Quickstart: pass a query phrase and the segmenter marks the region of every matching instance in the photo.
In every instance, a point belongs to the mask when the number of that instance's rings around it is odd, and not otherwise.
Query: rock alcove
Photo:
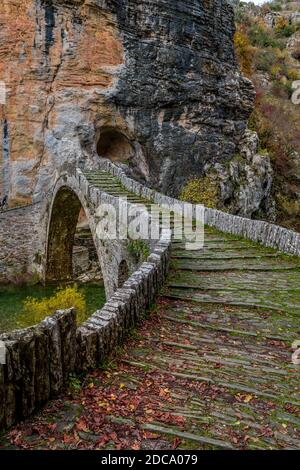
[[[101,130],[100,136],[98,140],[97,147],[97,152],[100,157],[109,158],[111,161],[116,162],[126,163],[132,160],[135,154],[134,149],[128,138],[122,133],[118,130],[110,127],[106,127]]]

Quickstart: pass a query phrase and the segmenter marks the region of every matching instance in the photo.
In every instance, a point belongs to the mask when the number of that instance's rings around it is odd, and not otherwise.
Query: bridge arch
[[[91,193],[90,189],[74,175],[64,174],[57,179],[50,203],[46,205],[43,218],[45,225],[45,238],[44,242],[45,250],[43,276],[45,282],[66,281],[72,279],[73,267],[72,263],[74,240],[80,209],[84,210],[92,235],[104,281],[106,296],[108,300],[120,286],[120,271],[124,272],[121,280],[125,281],[124,275],[128,275],[136,268],[128,252],[126,240],[100,240],[96,235],[97,222],[96,211],[101,201]]]
[[[73,253],[74,239],[80,211],[82,206],[80,201],[76,194],[71,189],[66,186],[62,186],[58,191],[53,202],[49,224],[47,242],[46,281],[65,281],[72,280],[73,276]]]

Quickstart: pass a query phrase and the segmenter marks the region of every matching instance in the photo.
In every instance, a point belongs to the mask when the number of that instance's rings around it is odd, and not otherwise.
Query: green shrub
[[[142,262],[146,260],[150,254],[150,250],[148,244],[143,240],[138,240],[140,239],[136,240],[130,240],[130,241],[128,245],[128,250],[131,255],[135,258],[136,262]]]
[[[282,49],[283,47],[282,42],[274,37],[273,32],[260,24],[255,23],[249,29],[248,34],[250,41],[253,46],[260,47],[266,47],[277,48]]]
[[[269,50],[258,50],[256,54],[255,53],[254,61],[256,69],[261,71],[270,73],[272,66],[277,63],[277,58],[275,52],[271,49]]]
[[[277,12],[283,11],[282,10],[282,5],[277,1],[273,1],[268,3],[270,10]]]
[[[291,37],[294,33],[295,32],[295,28],[291,25],[286,25],[286,26],[282,28],[277,31],[277,35],[280,37],[287,38]]]
[[[219,198],[219,186],[216,181],[211,180],[208,176],[201,178],[195,178],[189,181],[186,185],[182,190],[179,198],[183,201],[195,204],[201,204],[209,208],[215,208],[218,206]]]
[[[287,71],[287,75],[289,79],[289,80],[294,81],[298,80],[300,79],[300,75],[297,69],[290,69]]]

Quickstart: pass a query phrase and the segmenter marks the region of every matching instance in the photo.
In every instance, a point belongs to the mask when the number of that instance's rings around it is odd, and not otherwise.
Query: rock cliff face
[[[221,163],[210,162],[205,165],[204,170],[209,180],[215,182],[219,187],[219,207],[231,213],[245,217],[261,219],[266,218],[271,221],[275,221],[275,204],[271,193],[273,180],[273,172],[269,156],[269,154],[259,154],[259,141],[257,133],[249,130],[246,130],[244,135],[240,142],[237,153],[229,162]]]
[[[6,105],[0,107],[2,134],[0,154],[0,192],[9,192],[11,202],[37,199],[50,188],[56,172],[67,164],[87,165],[100,155],[121,161],[132,175],[161,191],[176,195],[191,176],[203,177],[206,165],[227,164],[236,154],[245,131],[248,117],[252,109],[254,94],[251,82],[240,75],[236,65],[233,48],[234,21],[232,9],[225,0],[25,0],[21,2],[2,0],[0,7],[0,77],[9,89]]]

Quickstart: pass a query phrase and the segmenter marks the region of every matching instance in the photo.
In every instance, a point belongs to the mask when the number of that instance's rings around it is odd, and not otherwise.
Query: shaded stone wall
[[[40,217],[42,204],[38,203],[30,206],[13,209],[0,213],[0,282],[3,282],[16,280],[24,275],[33,275],[41,273],[43,248],[41,234]]]
[[[62,186],[55,195],[51,210],[49,214],[49,219],[47,247],[46,281],[65,281],[73,279],[73,252],[75,232],[81,207],[81,203],[75,192],[66,186]]]

